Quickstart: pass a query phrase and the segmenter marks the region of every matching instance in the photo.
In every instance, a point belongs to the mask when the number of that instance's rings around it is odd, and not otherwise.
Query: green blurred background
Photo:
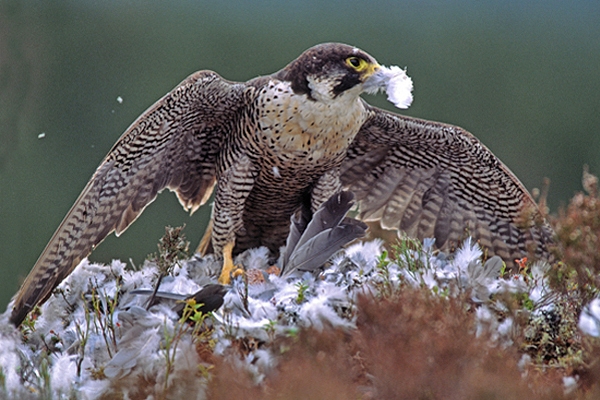
[[[541,186],[544,176],[551,179],[549,202],[553,213],[580,189],[582,164],[589,164],[592,172],[600,173],[600,1],[580,1],[373,1],[187,1],[175,3],[163,1],[36,1],[24,2],[0,0],[0,277],[0,309],[3,309],[107,151],[132,121],[150,105],[195,70],[211,68],[230,80],[243,80],[276,71],[313,44],[334,40],[355,45],[374,55],[382,64],[406,66],[415,84],[415,101],[406,114],[456,124],[470,130],[512,169],[529,190]],[[163,194],[126,233],[117,239],[112,235],[93,254],[91,260],[109,262],[113,257],[140,263],[148,253],[154,252],[166,225],[187,224],[186,232],[195,247],[205,227],[208,208],[191,217],[184,213],[173,194]],[[392,110],[382,95],[366,100]]]

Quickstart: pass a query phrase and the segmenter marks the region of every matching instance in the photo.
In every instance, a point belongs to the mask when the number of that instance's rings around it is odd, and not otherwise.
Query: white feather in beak
[[[397,108],[406,109],[411,105],[413,98],[412,94],[413,86],[412,80],[406,73],[406,71],[397,66],[393,66],[389,67],[381,66],[379,70],[374,73],[364,84],[364,89],[366,93],[375,94],[380,90],[386,91],[388,100],[394,104]]]

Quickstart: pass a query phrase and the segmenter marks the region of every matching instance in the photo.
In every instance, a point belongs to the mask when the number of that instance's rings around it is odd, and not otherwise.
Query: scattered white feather
[[[586,305],[583,310],[580,316],[578,324],[579,329],[584,333],[588,335],[596,337],[600,337],[600,299],[596,298]]]
[[[243,264],[247,269],[251,269],[264,270],[269,266],[269,250],[265,247],[258,247],[260,248],[251,249],[241,254],[236,260],[239,264]]]
[[[258,385],[275,369],[280,355],[275,340],[305,326],[321,330],[332,328],[354,329],[356,317],[356,301],[361,294],[377,295],[383,284],[399,291],[404,284],[452,295],[467,291],[474,300],[477,336],[488,335],[497,343],[510,343],[514,324],[510,318],[499,319],[491,298],[494,293],[527,293],[536,305],[543,303],[548,291],[544,276],[544,264],[532,268],[532,279],[526,280],[518,275],[508,280],[498,277],[502,263],[492,257],[481,266],[482,253],[476,242],[467,239],[452,258],[433,249],[434,240],[425,240],[421,250],[407,250],[392,261],[383,255],[383,242],[376,240],[352,245],[332,259],[330,265],[316,276],[310,273],[283,278],[268,274],[269,253],[266,248],[253,249],[239,255],[235,262],[263,272],[264,282],[248,285],[239,278],[234,280],[221,308],[211,319],[213,352],[247,373]],[[84,398],[109,397],[121,381],[134,382],[140,377],[156,383],[152,390],[159,395],[165,385],[171,387],[179,377],[196,370],[201,363],[190,333],[182,335],[170,354],[175,361],[167,383],[166,376],[168,344],[178,326],[178,318],[167,302],[145,309],[148,297],[131,294],[135,288],[152,288],[158,274],[156,266],[148,262],[138,271],[126,270],[125,264],[115,260],[110,266],[91,264],[85,259],[59,287],[59,295],[52,296],[41,308],[35,331],[29,335],[27,344],[23,343],[18,332],[7,323],[7,311],[0,320],[0,367],[5,377],[6,392],[18,397],[41,385],[34,372],[37,368],[48,343],[53,343],[54,356],[48,360],[52,394],[56,397],[76,391]],[[174,267],[172,276],[163,278],[160,290],[190,295],[205,285],[216,282],[221,262],[209,256],[202,258],[195,257]],[[583,312],[579,327],[586,333],[600,337],[600,300],[595,300]],[[105,311],[100,320],[88,309],[93,292]],[[235,344],[241,340],[261,344],[241,355]],[[197,376],[193,390],[201,399],[205,394],[206,380]],[[130,387],[124,397],[138,393],[143,388]],[[103,376],[94,375],[94,371],[103,371]],[[107,313],[116,302],[116,309]]]
[[[476,329],[476,336],[479,337],[485,333],[492,332],[497,329],[498,322],[496,317],[492,311],[485,305],[479,307],[475,310],[475,314],[477,322]]]
[[[467,274],[468,267],[471,262],[479,262],[482,255],[482,252],[477,243],[473,241],[469,236],[462,244],[455,254],[454,259],[452,263],[457,270]]]
[[[301,327],[311,327],[322,331],[324,328],[335,327],[353,328],[354,324],[350,321],[346,320],[339,316],[331,306],[326,296],[321,296],[312,299],[299,309],[298,315]]]
[[[61,354],[57,356],[53,356],[50,380],[52,389],[58,394],[67,397],[73,390],[73,384],[78,381],[77,374],[76,356],[74,355]]]
[[[281,178],[280,172],[278,167],[277,166],[273,166],[272,170],[273,174],[276,178]]]
[[[577,377],[571,376],[564,376],[562,380],[564,388],[564,393],[565,395],[569,395],[576,391],[578,387],[578,381]]]
[[[9,325],[7,315],[3,315],[0,319],[0,326],[4,327],[0,329],[0,370],[4,376],[4,382],[6,394],[13,398],[18,398],[17,394],[24,390],[19,373],[23,368],[19,355],[20,342],[20,338],[17,332]],[[0,386],[0,393],[2,393],[2,389]]]
[[[94,400],[100,398],[105,394],[109,392],[110,388],[110,381],[106,380],[87,379],[77,388],[77,392],[80,398],[84,400]]]
[[[507,318],[500,322],[500,323],[497,328],[498,332],[501,336],[510,337],[513,327],[513,322],[512,318]]]

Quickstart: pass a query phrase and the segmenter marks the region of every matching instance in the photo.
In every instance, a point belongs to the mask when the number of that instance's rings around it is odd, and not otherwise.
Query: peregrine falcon
[[[18,326],[33,307],[47,299],[55,287],[111,232],[122,233],[165,187],[175,192],[184,208],[193,212],[207,201],[216,185],[211,221],[201,247],[224,257],[221,281],[227,281],[233,267],[232,256],[249,248],[265,245],[275,254],[285,242],[292,216],[299,212],[314,212],[331,196],[345,189],[354,192],[363,221],[378,220],[383,228],[396,228],[418,238],[433,237],[438,249],[451,250],[467,235],[476,239],[489,255],[498,255],[512,268],[515,260],[531,252],[538,257],[547,257],[553,233],[528,192],[510,170],[470,133],[455,126],[403,116],[370,106],[359,95],[377,88],[378,71],[382,68],[373,57],[355,47],[329,42],[308,49],[280,71],[242,83],[227,81],[211,70],[195,72],[143,113],[125,132],[104,159],[49,242],[16,296],[10,322]]]

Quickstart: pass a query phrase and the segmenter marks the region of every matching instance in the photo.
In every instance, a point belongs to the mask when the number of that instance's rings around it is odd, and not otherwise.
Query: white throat
[[[334,88],[331,84],[333,80],[326,80],[313,76],[308,76],[307,79],[312,98],[319,102],[328,103],[334,101],[338,103],[348,104],[356,100],[363,90],[362,83],[341,93],[336,96],[333,92]]]

